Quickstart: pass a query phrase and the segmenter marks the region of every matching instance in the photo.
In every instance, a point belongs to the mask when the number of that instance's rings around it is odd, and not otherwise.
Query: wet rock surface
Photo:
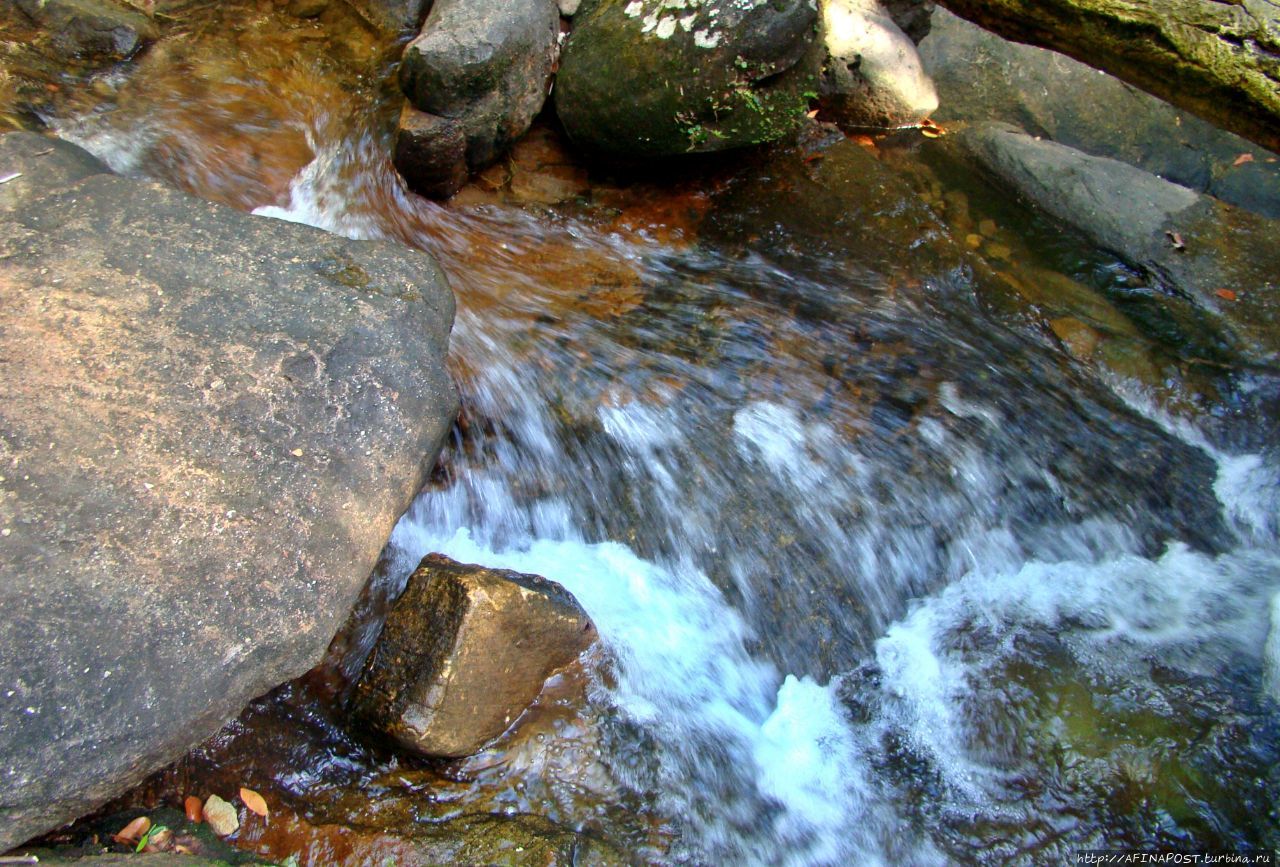
[[[596,638],[595,628],[581,607],[559,584],[536,576],[460,564],[439,555],[429,555],[410,578],[406,590],[388,614],[382,637],[370,657],[353,696],[354,716],[408,749],[427,756],[459,757],[469,755],[504,732],[537,696],[548,676],[577,658]]]
[[[414,108],[403,113],[396,148],[396,165],[411,185],[428,195],[446,198],[462,186],[468,174],[489,165],[526,131],[544,103],[558,48],[559,12],[554,0],[532,0],[516,3],[447,1],[434,4],[419,36],[407,45],[399,72],[401,86]]]
[[[1273,154],[1115,78],[1054,51],[1008,41],[944,10],[936,11],[930,35],[920,43],[920,55],[941,96],[937,120],[1002,121],[1094,155],[1122,160],[1173,182],[1270,217],[1280,217],[1280,161]]]
[[[1179,0],[1167,3],[1135,3],[1118,0],[1056,0],[1044,3],[1026,3],[1019,0],[943,0],[946,8],[1004,37],[1060,51],[1097,68],[1102,69],[1274,151],[1280,151],[1280,9],[1271,0],[1243,0],[1226,3],[1213,0]]]
[[[1280,267],[1280,223],[1228,206],[1121,162],[1091,156],[1054,142],[1040,141],[1009,125],[983,124],[966,129],[959,139],[982,166],[1031,202],[1148,273],[1169,296],[1168,307],[1188,335],[1199,336],[1191,348],[1213,359],[1275,368],[1280,358],[1280,311],[1273,296]]]
[[[15,5],[40,25],[54,33],[53,44],[73,57],[107,63],[129,57],[158,36],[158,30],[151,20],[135,8],[113,0],[14,0]]]
[[[93,160],[47,138],[17,132],[0,139],[0,173],[23,175],[0,188],[0,287],[9,315],[0,334],[4,371],[0,408],[0,602],[6,613],[0,632],[0,849],[89,811],[208,736],[254,697],[315,665],[366,580],[393,525],[419,486],[454,415],[456,397],[442,366],[454,306],[450,290],[431,257],[376,243],[347,241],[309,228],[247,215],[146,183],[95,172]]]
[[[714,0],[686,8],[670,8],[659,0],[599,0],[577,12],[556,80],[555,105],[566,132],[578,147],[597,156],[638,158],[724,150],[775,140],[794,130],[808,106],[804,95],[816,86],[813,74],[801,63],[815,37],[816,5],[798,0],[764,3]]]

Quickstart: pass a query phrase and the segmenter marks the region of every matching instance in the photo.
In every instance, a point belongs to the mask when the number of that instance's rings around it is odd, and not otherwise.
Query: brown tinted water
[[[165,6],[166,37],[131,65],[44,91],[37,109],[58,132],[85,144],[122,171],[151,176],[208,199],[430,251],[445,267],[459,300],[451,361],[464,395],[464,415],[434,480],[399,526],[362,609],[326,667],[272,695],[133,797],[163,801],[250,785],[274,806],[267,823],[246,815],[240,846],[306,864],[414,862],[442,823],[505,816],[507,836],[556,848],[515,821],[527,816],[607,842],[637,860],[706,863],[1044,863],[1085,845],[1276,846],[1279,734],[1263,651],[1277,580],[1273,469],[1264,457],[1216,452],[1195,423],[1236,412],[1242,384],[1144,328],[1145,318],[1115,301],[1141,280],[1118,263],[999,196],[967,172],[946,144],[902,137],[859,142],[819,129],[808,144],[635,178],[594,172],[568,202],[531,203],[514,160],[447,205],[406,192],[386,156],[397,97],[388,80],[396,49],[337,1],[317,19],[294,19],[273,3]],[[436,763],[399,758],[343,722],[342,693],[376,632],[380,612],[420,557],[430,551],[551,576],[573,590],[598,623],[606,649],[555,680],[516,728],[475,757]]]

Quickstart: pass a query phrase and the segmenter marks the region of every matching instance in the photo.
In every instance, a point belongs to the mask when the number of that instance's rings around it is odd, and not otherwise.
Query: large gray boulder
[[[0,186],[0,494],[0,843],[0,851],[91,810],[210,736],[254,697],[314,667],[363,586],[394,524],[422,483],[455,414],[456,396],[443,364],[454,305],[446,280],[430,256],[387,244],[350,241],[306,227],[241,213],[149,183],[115,177],[74,146],[29,133],[0,137],[0,176],[20,175]]]
[[[560,120],[575,145],[591,153],[609,157],[638,158],[717,151],[776,140],[794,129],[808,108],[808,97],[816,94],[816,77],[805,61],[816,34],[817,10],[812,0],[705,0],[699,3],[672,3],[665,0],[594,0],[577,11],[556,80],[555,103]]]
[[[991,174],[1039,208],[1074,227],[1099,246],[1113,252],[1149,275],[1156,290],[1164,292],[1172,315],[1188,324],[1185,332],[1210,335],[1193,353],[1209,360],[1272,367],[1280,366],[1280,299],[1275,298],[1280,275],[1280,222],[1231,207],[1119,161],[1092,156],[1057,143],[1037,139],[1008,124],[977,124],[959,133],[960,144]]]
[[[919,44],[920,55],[938,90],[941,105],[934,117],[941,121],[1003,121],[1093,155],[1121,160],[1181,185],[1271,217],[1280,217],[1280,163],[1269,152],[1112,76],[1053,51],[1008,41],[944,10],[936,10],[930,35]]]
[[[364,724],[386,735],[410,751],[431,756],[456,757],[469,755],[504,732],[536,697],[550,674],[572,662],[597,639],[596,628],[576,600],[561,585],[538,576],[461,564],[434,553],[425,557],[388,615],[381,638],[369,658],[354,693],[353,712]]]
[[[555,0],[519,0],[516,4],[491,0],[439,0],[432,7],[420,34],[406,46],[398,77],[410,104],[402,114],[395,155],[396,166],[412,187],[427,195],[446,197],[461,187],[470,173],[488,166],[525,132],[545,103],[549,82],[558,53],[559,11]]]

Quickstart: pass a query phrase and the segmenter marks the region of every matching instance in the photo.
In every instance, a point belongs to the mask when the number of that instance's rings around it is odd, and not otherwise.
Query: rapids
[[[597,185],[594,201],[553,208],[496,203],[472,209],[430,203],[406,192],[387,160],[389,110],[377,51],[359,52],[369,83],[339,87],[303,61],[253,60],[241,42],[221,61],[174,44],[182,75],[119,84],[127,99],[49,120],[122,171],[156,177],[206,197],[355,237],[405,242],[437,256],[459,296],[452,353],[465,411],[434,479],[395,530],[375,594],[393,596],[424,553],[541,574],[565,584],[597,622],[607,650],[590,664],[575,756],[526,762],[490,780],[484,803],[590,830],[656,862],[824,864],[1048,863],[1083,848],[1148,845],[1204,849],[1280,846],[1280,548],[1275,455],[1227,445],[1197,426],[1196,400],[1171,401],[1122,371],[1074,363],[1040,330],[988,303],[998,281],[976,264],[890,158],[846,141],[815,161],[791,150],[706,169],[707,177]],[[1073,241],[1040,254],[1082,282],[1131,279],[1117,264]],[[307,768],[307,779],[365,785],[374,775],[337,763]],[[235,78],[236,89],[195,86],[198,76]],[[1027,215],[1029,245],[1054,233]],[[927,164],[908,144],[893,159]],[[366,622],[355,661],[377,627]]]

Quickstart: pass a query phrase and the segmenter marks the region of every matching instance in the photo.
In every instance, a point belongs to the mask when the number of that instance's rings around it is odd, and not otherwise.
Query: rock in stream
[[[81,149],[43,136],[13,132],[0,140],[0,189],[0,400],[0,784],[0,851],[95,808],[208,737],[255,697],[315,666],[366,581],[395,522],[423,482],[456,411],[456,394],[443,366],[454,302],[444,275],[428,255],[380,243],[350,241],[308,227],[248,215],[149,183],[116,177]]]
[[[406,590],[388,615],[382,638],[370,657],[354,694],[354,715],[414,752],[451,758],[469,755],[505,731],[537,695],[549,674],[576,659],[596,638],[595,627],[572,595],[555,582],[537,576],[460,564],[440,555],[428,555],[410,578]]]

